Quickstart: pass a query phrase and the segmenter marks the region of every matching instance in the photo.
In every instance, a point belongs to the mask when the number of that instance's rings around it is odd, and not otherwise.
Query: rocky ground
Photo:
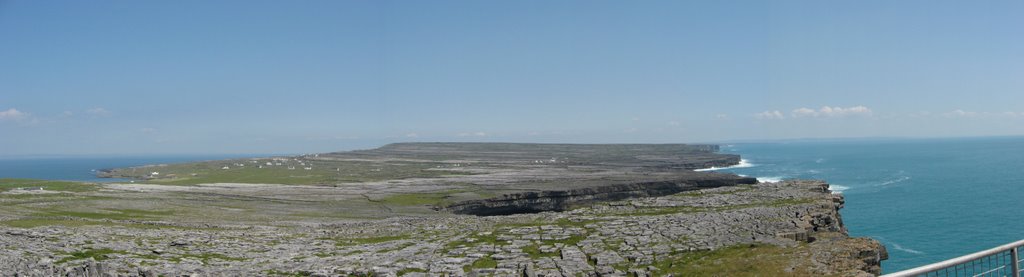
[[[178,215],[119,210],[123,217],[70,214],[62,218],[37,219],[25,216],[23,210],[9,210],[0,216],[0,261],[1,276],[255,276],[334,276],[367,275],[400,276],[468,276],[472,275],[519,276],[704,276],[784,275],[801,276],[854,276],[878,274],[880,261],[886,258],[885,249],[875,240],[848,237],[838,211],[844,203],[841,195],[829,193],[826,183],[815,181],[788,181],[703,189],[664,196],[588,204],[568,211],[484,217],[438,213],[363,219],[353,218],[257,222],[260,207],[249,206],[242,208],[256,213],[246,220],[202,220],[201,213],[180,221]],[[2,198],[5,204],[42,205],[35,202],[16,202],[23,197]],[[94,192],[125,190],[125,185],[106,185]],[[267,203],[265,213],[287,205]],[[143,188],[138,195],[177,193],[147,191]],[[225,215],[218,212],[209,214],[214,219]]]
[[[100,171],[103,176],[134,178],[129,182],[98,184],[53,181],[0,179],[0,276],[483,276],[774,276],[877,275],[880,261],[886,258],[885,248],[871,239],[848,238],[838,211],[844,200],[818,181],[789,181],[781,183],[756,183],[755,179],[725,173],[696,172],[691,169],[738,164],[739,156],[717,153],[714,145],[590,145],[479,143],[405,143],[361,151],[136,167]]]

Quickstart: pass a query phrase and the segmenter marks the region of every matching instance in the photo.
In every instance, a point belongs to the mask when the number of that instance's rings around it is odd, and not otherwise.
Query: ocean
[[[871,237],[884,243],[891,257],[883,263],[883,272],[893,272],[944,260],[1024,239],[1024,137],[992,137],[988,138],[925,139],[878,139],[735,144],[723,145],[722,153],[740,154],[745,161],[740,165],[720,170],[758,178],[763,181],[775,181],[789,179],[818,179],[827,181],[847,199],[841,214],[851,236]]]
[[[98,178],[94,175],[96,170],[111,168],[118,168],[147,165],[237,158],[254,157],[266,157],[274,155],[264,155],[223,154],[219,155],[156,155],[108,156],[52,156],[30,157],[0,157],[0,178],[23,178],[73,181],[98,182],[124,181],[120,179]]]

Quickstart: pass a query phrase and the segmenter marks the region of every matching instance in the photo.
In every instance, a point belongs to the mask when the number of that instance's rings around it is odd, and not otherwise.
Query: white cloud
[[[729,116],[726,114],[716,114],[715,117],[717,119],[729,119]]]
[[[416,133],[409,133],[405,135],[405,137],[410,138],[416,138],[420,136]]]
[[[474,132],[470,133],[466,132],[468,133],[460,133],[456,136],[463,137],[469,137],[473,136],[478,137],[483,137],[488,135],[484,132]]]
[[[108,116],[112,114],[112,112],[103,108],[96,107],[98,108],[89,109],[85,111],[87,115],[88,114],[94,116]]]
[[[797,117],[805,117],[809,116],[812,117],[817,115],[817,113],[815,110],[807,108],[798,108],[800,109],[796,109],[791,112],[792,116]]]
[[[4,111],[0,111],[0,120],[20,121],[28,119],[31,115],[13,108]]]
[[[871,109],[864,106],[855,106],[847,108],[824,106],[817,110],[803,107],[795,109],[791,112],[792,117],[796,118],[803,117],[816,117],[820,118],[829,117],[841,117],[856,116],[871,117],[873,113]]]
[[[970,111],[966,111],[959,109],[958,109],[948,113],[943,114],[947,117],[975,117],[979,116],[979,113]]]
[[[669,126],[680,126],[680,122],[676,121],[671,121],[667,123]]]
[[[766,111],[759,113],[755,114],[754,117],[758,119],[784,119],[785,117],[780,111],[776,110],[772,111]]]
[[[138,130],[140,131],[140,132],[148,134],[154,133],[158,130],[154,128],[142,128]]]

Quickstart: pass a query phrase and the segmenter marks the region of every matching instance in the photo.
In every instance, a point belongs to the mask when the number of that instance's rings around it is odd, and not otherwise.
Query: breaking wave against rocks
[[[759,181],[757,182],[768,183],[773,183],[780,182],[784,179],[781,177],[757,177],[755,178]]]
[[[730,169],[745,168],[754,167],[755,165],[751,163],[746,159],[741,159],[739,163],[735,165],[726,167],[713,167],[701,169],[697,169],[693,171],[708,171],[725,170]]]

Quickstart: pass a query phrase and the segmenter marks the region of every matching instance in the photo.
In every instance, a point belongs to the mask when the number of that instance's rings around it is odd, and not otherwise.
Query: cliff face
[[[878,241],[868,238],[849,238],[847,229],[842,220],[840,210],[844,207],[845,199],[842,194],[830,194],[831,204],[823,204],[821,208],[797,214],[798,218],[792,222],[803,231],[779,234],[782,236],[799,241],[811,242],[809,248],[817,267],[824,267],[819,270],[842,273],[840,275],[858,275],[865,272],[874,275],[881,275],[881,262],[889,258],[886,248]],[[812,190],[829,193],[828,184],[820,183]]]
[[[564,190],[555,190],[506,194],[498,197],[488,199],[459,202],[442,208],[453,213],[485,216],[543,212],[548,211],[565,211],[572,207],[595,203],[603,201],[614,201],[632,198],[664,196],[692,190],[757,183],[756,178],[750,178],[726,175],[716,177],[677,181],[665,181],[630,183],[597,187],[592,187]]]

